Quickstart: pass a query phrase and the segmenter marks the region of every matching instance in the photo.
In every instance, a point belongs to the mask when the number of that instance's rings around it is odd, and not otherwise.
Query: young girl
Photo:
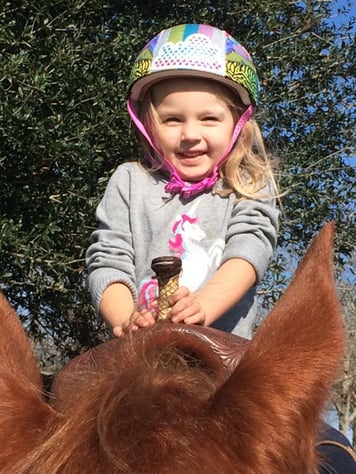
[[[153,258],[165,255],[179,256],[183,261],[179,288],[171,298],[170,317],[173,323],[200,324],[236,333],[249,339],[256,314],[255,305],[256,288],[270,262],[276,245],[278,214],[275,204],[276,189],[271,162],[266,155],[260,130],[252,116],[259,99],[259,81],[250,56],[246,50],[226,32],[208,25],[184,24],[162,31],[144,47],[133,66],[127,103],[130,116],[139,134],[144,153],[140,161],[121,164],[111,178],[97,212],[99,227],[92,235],[92,242],[87,252],[89,286],[95,306],[118,337],[129,329],[134,330],[154,324],[158,281],[152,277],[151,262]]]

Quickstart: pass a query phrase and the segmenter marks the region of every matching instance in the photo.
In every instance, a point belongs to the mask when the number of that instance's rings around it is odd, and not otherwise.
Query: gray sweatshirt
[[[235,257],[248,261],[255,269],[259,282],[271,260],[276,244],[279,214],[272,199],[253,200],[249,199],[238,201],[233,193],[223,197],[209,190],[185,200],[177,194],[173,196],[165,191],[166,179],[160,174],[150,174],[137,163],[126,163],[119,166],[109,181],[104,195],[97,209],[98,229],[93,232],[86,257],[89,279],[89,288],[97,311],[104,291],[111,283],[120,282],[127,285],[139,307],[150,307],[150,302],[157,294],[157,282],[153,277],[151,262],[153,258],[166,255],[173,255],[181,257],[183,270],[180,279],[180,285],[188,287],[192,293],[205,285],[220,266],[226,261]],[[250,338],[255,314],[255,287],[253,287],[238,303],[214,323],[214,327]]]

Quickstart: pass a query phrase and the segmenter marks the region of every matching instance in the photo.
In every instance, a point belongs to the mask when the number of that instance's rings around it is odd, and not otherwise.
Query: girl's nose
[[[200,129],[197,123],[196,123],[189,122],[185,123],[182,129],[181,137],[182,141],[193,141],[200,140],[201,136]]]

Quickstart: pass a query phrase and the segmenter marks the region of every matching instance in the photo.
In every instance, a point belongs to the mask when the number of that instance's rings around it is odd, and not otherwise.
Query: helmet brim
[[[193,77],[194,78],[209,79],[219,83],[226,87],[227,87],[240,97],[241,101],[246,105],[252,104],[251,98],[248,92],[245,88],[226,77],[220,76],[216,74],[207,72],[181,69],[170,70],[153,72],[150,75],[139,78],[133,84],[129,92],[129,97],[133,104],[137,106],[143,99],[149,88],[155,84],[165,79],[178,78],[176,79]]]

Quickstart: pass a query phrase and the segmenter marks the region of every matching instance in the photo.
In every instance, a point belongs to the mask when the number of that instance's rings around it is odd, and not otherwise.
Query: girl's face
[[[173,165],[182,179],[186,181],[198,181],[209,175],[217,162],[224,154],[229,145],[236,120],[227,101],[223,97],[223,86],[207,80],[186,78],[177,80],[172,79],[162,81],[152,87],[152,98],[157,116],[154,127],[153,138],[156,146],[161,150],[163,157]]]

